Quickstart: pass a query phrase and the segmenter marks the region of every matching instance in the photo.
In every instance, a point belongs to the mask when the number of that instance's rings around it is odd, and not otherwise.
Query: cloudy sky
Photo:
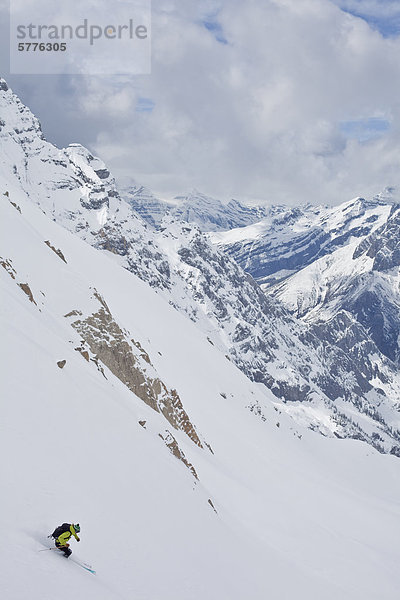
[[[389,186],[400,186],[400,0],[152,0],[152,66],[150,75],[122,76],[12,75],[9,71],[8,1],[0,0],[1,73],[13,89],[40,119],[46,137],[58,145],[80,142],[102,158],[116,176],[127,175],[166,198],[195,188],[223,199],[263,200],[269,203],[338,203],[359,195],[370,196]],[[97,0],[80,0],[89,6]]]

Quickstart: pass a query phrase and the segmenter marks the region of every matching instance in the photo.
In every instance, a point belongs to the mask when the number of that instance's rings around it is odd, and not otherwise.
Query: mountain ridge
[[[255,281],[240,268],[235,261],[212,245],[195,225],[188,224],[170,215],[164,216],[156,232],[143,221],[120,196],[114,179],[102,161],[78,144],[59,150],[44,140],[37,120],[9,90],[5,90],[1,100],[5,118],[1,134],[3,142],[2,172],[5,184],[20,186],[28,197],[46,214],[96,249],[101,250],[156,290],[179,311],[191,319],[215,347],[250,378],[267,386],[282,403],[285,411],[298,416],[312,428],[326,435],[363,439],[382,452],[399,453],[399,421],[392,395],[400,392],[400,378],[390,361],[378,353],[378,361],[363,355],[347,353],[325,333],[323,337],[318,329],[312,329],[291,314],[279,300],[264,294]],[[357,331],[360,347],[364,348],[362,329],[349,328],[351,332]],[[278,213],[279,222],[288,223],[288,217]],[[356,217],[365,210],[357,206],[350,209],[356,212]],[[289,212],[289,222],[297,211],[292,208]],[[381,417],[378,407],[385,412],[385,418]]]

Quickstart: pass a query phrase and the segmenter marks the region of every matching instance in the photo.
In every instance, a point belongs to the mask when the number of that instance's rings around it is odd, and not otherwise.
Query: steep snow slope
[[[44,140],[37,120],[3,82],[0,97],[0,106],[3,117],[1,126],[0,178],[7,193],[17,187],[47,215],[96,248],[107,252],[120,264],[159,291],[170,304],[190,318],[224,356],[233,361],[250,379],[264,384],[282,401],[284,409],[324,435],[362,439],[382,451],[400,455],[399,413],[396,406],[400,395],[400,376],[391,363],[381,356],[375,344],[369,344],[366,361],[362,328],[355,331],[354,322],[346,326],[345,344],[338,336],[335,322],[327,332],[313,331],[289,314],[279,301],[267,297],[250,277],[243,272],[234,261],[212,246],[196,227],[166,216],[156,232],[147,227],[120,197],[113,178],[103,163],[78,144],[60,150]],[[163,388],[150,364],[144,388],[154,391],[147,396],[148,403],[157,407],[184,430],[190,430],[190,420],[171,389]],[[98,340],[98,333],[111,319],[107,306],[92,291],[94,306],[91,314],[73,315],[75,328],[83,334],[92,352],[104,358],[108,353]],[[138,357],[141,349],[127,339],[120,327],[116,327],[116,344],[123,354],[130,347],[128,363],[108,355],[109,364],[134,391],[140,389],[141,375],[130,378],[127,366],[135,353],[138,363],[146,360],[145,354]],[[164,395],[156,398],[154,390],[161,387]]]
[[[138,278],[49,219],[16,188],[9,186],[9,197],[1,195],[1,329],[2,333],[1,380],[1,529],[2,533],[0,589],[7,600],[66,598],[81,600],[146,599],[187,600],[323,598],[360,600],[397,599],[399,584],[398,564],[400,557],[396,524],[400,516],[399,459],[379,454],[365,444],[326,439],[295,427],[290,419],[276,411],[266,387],[252,383],[212,345],[196,327]],[[97,322],[105,346],[113,348],[120,334],[150,360],[154,372],[169,390],[174,388],[202,441],[202,449],[184,430],[173,428],[164,414],[150,407],[93,354],[72,322],[100,312],[97,290],[113,318],[102,331],[100,315]],[[40,552],[47,533],[64,520],[81,521],[81,544],[72,543],[77,556],[95,565],[96,577],[51,552]],[[166,428],[196,471],[198,478],[165,446]],[[56,363],[67,360],[62,369]]]

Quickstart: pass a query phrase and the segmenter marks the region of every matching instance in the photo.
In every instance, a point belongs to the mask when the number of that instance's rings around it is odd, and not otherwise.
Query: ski
[[[70,556],[71,557],[68,557],[69,561],[73,562],[82,568],[95,575],[96,573],[92,566],[86,563],[81,562],[74,558]],[[55,548],[51,547],[52,548],[46,548],[39,550],[38,551],[38,552],[47,551],[58,551],[58,554],[61,554],[63,552],[59,548]]]
[[[95,575],[96,573],[96,572],[91,566],[86,564],[87,563],[82,563],[79,561],[73,558],[69,557],[69,561],[70,560],[79,566],[86,570]]]

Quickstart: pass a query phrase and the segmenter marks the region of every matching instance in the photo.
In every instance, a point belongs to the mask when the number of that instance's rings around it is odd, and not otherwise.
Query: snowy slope
[[[190,600],[314,598],[364,600],[397,599],[399,584],[398,564],[400,557],[397,531],[400,485],[398,460],[353,441],[324,439],[298,427],[276,409],[266,388],[251,382],[207,340],[198,328],[137,277],[48,218],[16,187],[9,186],[9,197],[1,195],[1,329],[2,333],[1,378],[1,529],[2,533],[0,589],[7,600],[19,600],[27,595],[34,600],[75,598],[79,600],[147,599]],[[172,428],[163,415],[150,407],[89,352],[85,361],[81,334],[71,324],[70,311],[80,311],[82,318],[99,310],[93,289],[104,299],[116,324],[145,351],[155,371],[168,389],[175,388],[197,432],[212,448],[198,446],[184,431]],[[81,544],[71,543],[76,556],[95,565],[96,577],[50,552],[40,552],[47,533],[65,519],[81,522]],[[174,436],[189,462],[195,467],[198,478],[169,451],[159,434],[165,435],[166,428]],[[116,328],[104,332],[106,344],[111,347]],[[63,369],[56,364],[66,359]]]
[[[37,120],[3,82],[0,97],[2,120],[0,135],[0,179],[11,200],[14,189],[39,206],[46,215],[97,249],[101,250],[159,292],[167,302],[192,320],[224,358],[232,361],[252,380],[265,384],[280,400],[284,410],[323,435],[354,438],[366,441],[381,451],[400,455],[400,423],[397,403],[400,395],[400,375],[372,343],[367,347],[369,360],[365,360],[363,330],[354,331],[354,322],[346,328],[346,342],[356,337],[359,343],[351,347],[336,336],[336,323],[326,332],[310,331],[307,325],[290,315],[280,302],[263,294],[259,287],[233,260],[211,245],[197,227],[168,216],[164,217],[157,231],[147,226],[120,196],[113,178],[102,161],[78,144],[60,150],[44,140]],[[107,347],[102,346],[98,332],[112,319],[96,291],[91,290],[94,306],[91,314],[73,315],[76,330],[85,333],[85,342],[94,354],[107,359]],[[144,387],[153,391],[146,400],[183,429],[190,429],[190,419],[168,385],[160,398],[154,398],[154,389],[162,385],[151,364]],[[129,341],[117,323],[114,342],[122,357],[129,346],[129,357],[124,361],[108,355],[109,364],[134,391],[140,389],[142,376],[130,377],[128,366],[133,360],[132,353],[140,364],[147,361],[138,346]]]

